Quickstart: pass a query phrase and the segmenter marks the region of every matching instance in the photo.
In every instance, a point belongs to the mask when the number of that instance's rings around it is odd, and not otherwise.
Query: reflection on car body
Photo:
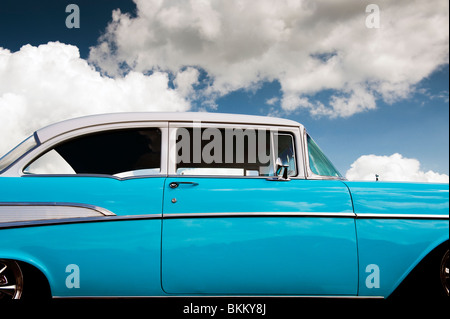
[[[344,179],[300,123],[284,119],[240,115],[197,113],[120,113],[91,116],[64,121],[39,130],[0,160],[0,298],[19,298],[28,292],[26,282],[47,288],[52,297],[215,296],[313,296],[383,298],[389,297],[421,261],[430,259],[437,270],[430,269],[426,274],[428,282],[436,283],[435,293],[448,293],[448,275],[449,205],[448,184],[419,184],[376,182],[351,182]],[[117,277],[117,268],[126,275]]]

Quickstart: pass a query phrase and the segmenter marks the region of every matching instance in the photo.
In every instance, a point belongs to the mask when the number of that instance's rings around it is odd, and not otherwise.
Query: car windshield
[[[30,150],[37,146],[36,139],[35,141],[34,134],[26,139],[9,152],[7,154],[0,158],[0,172],[4,170]]]
[[[342,177],[338,170],[334,167],[330,160],[328,159],[315,142],[308,134],[307,136],[308,149],[309,157],[309,165],[312,172],[317,175],[324,176]]]

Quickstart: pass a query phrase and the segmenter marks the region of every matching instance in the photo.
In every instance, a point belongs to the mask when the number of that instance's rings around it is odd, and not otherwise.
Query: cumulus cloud
[[[135,16],[117,10],[113,12],[113,18],[97,45],[91,48],[89,60],[110,76],[133,71],[142,72],[162,70],[176,74],[187,67],[194,68],[206,72],[208,81],[201,92],[201,98],[207,101],[239,89],[253,89],[265,81],[279,81],[283,95],[279,104],[286,111],[304,109],[317,116],[344,117],[376,108],[377,99],[390,103],[407,97],[414,91],[415,85],[428,76],[441,65],[448,64],[449,18],[449,2],[440,0],[380,0],[376,2],[380,10],[380,28],[367,29],[366,22],[367,16],[366,7],[374,1],[366,0],[282,0],[278,1],[268,0],[192,0],[134,0],[138,8]],[[332,92],[328,103],[321,103],[314,100],[314,95],[324,90]]]
[[[379,175],[379,181],[394,181],[417,182],[449,183],[449,176],[445,174],[441,174],[431,171],[432,170],[425,172],[421,170],[420,163],[417,159],[404,158],[401,154],[396,153],[390,156],[365,155],[360,157],[352,164],[350,169],[346,173],[346,178],[350,180],[360,180],[375,181],[375,174]]]
[[[41,127],[51,123],[73,117],[101,113],[132,111],[187,111],[190,107],[189,96],[192,92],[191,86],[196,83],[197,71],[189,69],[178,72],[175,79],[176,87],[171,87],[168,74],[163,72],[154,72],[149,76],[132,70],[123,77],[112,78],[102,75],[97,71],[85,60],[80,58],[78,48],[60,43],[55,42],[35,47],[27,44],[18,51],[13,53],[8,50],[0,48],[0,134],[0,154],[3,154],[28,134]]]

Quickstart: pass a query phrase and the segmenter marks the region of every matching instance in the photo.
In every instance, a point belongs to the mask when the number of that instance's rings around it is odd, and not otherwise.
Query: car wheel
[[[16,299],[20,299],[22,295],[23,289],[23,275],[21,269],[18,264],[14,261],[10,260],[0,260],[0,300]]]
[[[440,274],[441,282],[443,286],[445,292],[449,297],[449,285],[450,287],[449,280],[449,267],[450,269],[449,260],[449,250],[447,250],[443,257],[441,261],[440,270]]]

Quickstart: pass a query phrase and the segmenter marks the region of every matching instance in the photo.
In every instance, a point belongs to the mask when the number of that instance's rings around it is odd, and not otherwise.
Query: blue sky
[[[387,155],[399,153],[406,157],[418,159],[422,165],[422,169],[448,174],[449,170],[449,106],[448,101],[449,71],[448,64],[420,83],[420,87],[426,89],[427,93],[416,93],[407,99],[391,104],[379,103],[376,110],[354,115],[343,119],[315,118],[304,112],[298,111],[291,114],[280,114],[302,123],[339,170],[344,174],[355,159],[364,154]],[[232,93],[218,101],[218,111],[244,114],[249,113],[258,115],[270,113],[270,106],[265,105],[265,101],[278,93],[280,86],[276,83],[267,83],[261,89],[254,93],[243,91]],[[241,107],[244,103],[245,108]]]
[[[341,1],[308,0],[270,2],[265,0],[254,10],[238,10],[236,1],[197,2],[187,1],[126,0],[66,1],[21,1],[3,0],[0,6],[0,48],[6,49],[3,72],[0,76],[0,121],[8,122],[14,131],[13,141],[29,128],[74,115],[82,115],[91,110],[77,111],[75,105],[85,103],[78,92],[69,95],[55,82],[54,91],[44,92],[58,76],[52,76],[38,92],[19,76],[47,80],[45,67],[34,69],[39,63],[64,62],[76,72],[112,85],[107,79],[112,79],[122,86],[130,86],[123,90],[138,100],[136,86],[154,84],[161,85],[161,97],[179,106],[171,108],[165,102],[155,101],[148,111],[201,111],[278,116],[293,119],[303,124],[343,175],[363,156],[374,155],[360,162],[360,173],[364,174],[371,163],[387,159],[386,166],[395,164],[389,161],[394,153],[401,154],[402,159],[415,159],[421,167],[411,166],[411,173],[425,175],[427,171],[449,175],[449,75],[448,52],[448,1],[397,1],[394,6],[386,1]],[[370,2],[380,5],[381,28],[369,29],[364,24],[368,15],[364,10]],[[66,5],[76,3],[80,9],[80,29],[70,29],[65,26]],[[147,110],[143,107],[95,106],[94,110],[111,111]],[[13,113],[20,108],[27,117],[29,124],[19,123],[20,116]],[[83,93],[83,81],[72,86]],[[68,45],[78,47],[79,57]],[[410,162],[400,161],[407,171]],[[254,1],[246,1],[245,6],[254,5]],[[49,41],[60,44],[48,47]],[[64,56],[70,56],[69,61],[61,60]],[[30,45],[26,51],[20,49],[25,45]],[[134,76],[122,81],[131,72]],[[88,69],[83,63],[97,72]]]

